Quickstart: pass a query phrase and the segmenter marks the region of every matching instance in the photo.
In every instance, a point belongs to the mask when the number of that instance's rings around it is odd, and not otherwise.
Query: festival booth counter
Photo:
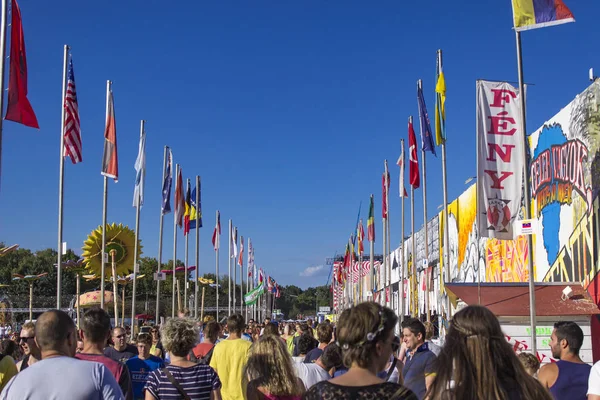
[[[535,283],[536,313],[536,343],[538,359],[543,363],[555,361],[550,350],[550,338],[555,322],[565,320],[574,321],[583,329],[584,339],[580,354],[583,361],[590,364],[600,359],[600,325],[598,321],[600,310],[588,292],[578,282],[572,283]],[[466,305],[477,305],[480,297],[481,304],[489,309],[498,317],[507,340],[512,345],[516,352],[531,351],[531,341],[529,295],[529,283],[481,283],[479,291],[477,283],[448,283],[446,288],[454,307],[458,309]],[[563,290],[569,286],[572,290],[571,298],[563,297]]]

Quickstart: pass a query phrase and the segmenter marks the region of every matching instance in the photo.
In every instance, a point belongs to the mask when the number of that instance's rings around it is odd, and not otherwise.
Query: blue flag
[[[165,178],[163,183],[162,194],[162,205],[161,207],[162,215],[168,214],[171,210],[170,201],[172,181],[172,153],[169,148],[168,158],[166,167]]]
[[[199,203],[200,204],[196,205],[196,192],[198,188],[197,187],[192,190],[190,202],[192,207],[192,209],[196,211],[190,219],[189,225],[190,229],[196,229],[196,212],[198,214],[199,229],[203,227],[202,219],[201,198],[201,186],[199,189],[199,196],[198,194]]]
[[[427,111],[423,95],[422,88],[418,87],[417,95],[418,103],[419,114],[421,134],[422,142],[422,150],[426,151],[430,151],[432,154],[436,155],[432,132],[430,122]]]

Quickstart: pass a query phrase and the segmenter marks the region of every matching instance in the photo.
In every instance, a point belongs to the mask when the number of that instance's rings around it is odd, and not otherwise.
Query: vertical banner
[[[505,82],[497,82],[477,81],[477,119],[478,187],[477,222],[480,236],[505,240],[516,239],[517,233],[512,226],[520,212],[523,186],[523,134],[520,123],[521,113],[517,89]]]

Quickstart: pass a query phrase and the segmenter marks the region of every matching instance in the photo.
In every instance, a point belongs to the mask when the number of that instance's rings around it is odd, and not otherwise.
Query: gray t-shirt
[[[24,399],[35,400],[83,399],[90,400],[124,400],[123,394],[116,380],[107,368],[102,364],[96,362],[86,361],[64,356],[60,356],[42,360],[32,365],[11,379],[0,395],[0,400],[20,400]]]

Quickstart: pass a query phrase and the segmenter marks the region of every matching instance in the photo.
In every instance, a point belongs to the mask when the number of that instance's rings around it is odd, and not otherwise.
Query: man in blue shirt
[[[126,361],[126,365],[130,371],[133,390],[135,400],[144,400],[144,395],[143,390],[150,372],[165,366],[163,360],[150,354],[150,349],[152,346],[152,339],[150,335],[146,333],[140,333],[137,338],[136,343],[139,355],[133,357]]]
[[[404,385],[415,393],[419,399],[424,399],[427,391],[435,375],[434,366],[436,358],[435,354],[429,350],[428,345],[425,341],[426,332],[424,324],[419,320],[415,318],[411,318],[404,321],[402,325],[403,340],[407,348],[406,361],[403,369]]]

